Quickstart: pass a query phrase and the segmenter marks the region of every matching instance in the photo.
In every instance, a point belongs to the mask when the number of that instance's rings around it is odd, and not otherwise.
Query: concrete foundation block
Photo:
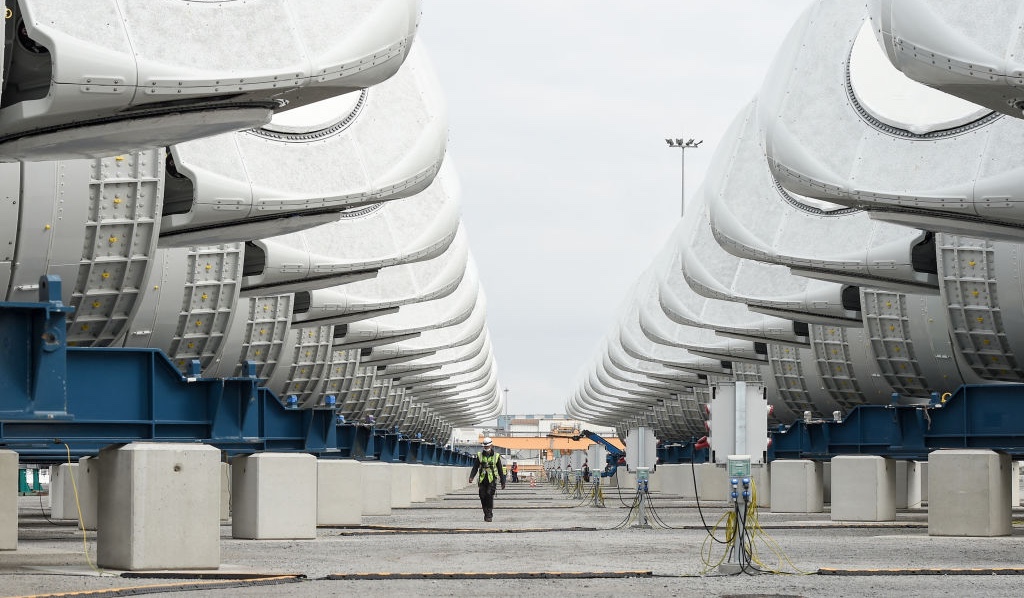
[[[98,466],[95,457],[84,457],[77,463],[65,463],[55,467],[55,473],[51,478],[50,500],[51,504],[51,518],[65,520],[80,520],[86,530],[97,530],[98,482]]]
[[[770,465],[772,478],[771,499],[771,511],[781,513],[823,513],[823,466],[821,462],[806,460],[775,460]]]
[[[922,508],[927,501],[927,461],[912,461],[908,463],[907,478],[907,508],[915,509]]]
[[[64,463],[55,467],[55,472],[51,478],[51,488],[50,492],[51,506],[51,518],[65,520],[79,520],[75,496],[75,488],[78,480],[72,480],[77,474],[79,463]]]
[[[697,488],[695,464],[682,464],[682,473],[679,477],[679,481],[681,485],[681,489],[680,496],[686,499],[693,500],[697,499]]]
[[[84,529],[93,531],[97,530],[98,520],[99,486],[99,465],[96,457],[84,457],[79,460],[79,466],[76,471],[76,479],[79,503],[81,510],[81,522]]]
[[[835,521],[891,521],[895,519],[896,507],[896,467],[892,460],[874,456],[836,456],[831,460],[832,466],[832,492],[831,519]]]
[[[436,499],[442,496],[446,493],[446,478],[444,468],[443,466],[432,466],[430,469],[431,473],[432,489],[428,497],[432,499]]]
[[[625,467],[621,466],[617,468],[615,476],[617,485],[619,489],[635,492],[637,488],[637,479],[635,471],[626,471]],[[574,478],[570,477],[570,484],[572,483]]]
[[[0,450],[0,550],[17,550],[18,530],[18,478],[19,472],[18,453],[8,450]]]
[[[411,487],[410,491],[412,503],[422,503],[426,501],[427,493],[429,467],[421,464],[410,465],[411,473]],[[394,487],[391,491],[394,492]]]
[[[317,515],[317,459],[309,454],[275,453],[261,453],[252,455],[235,457],[232,463],[232,537],[244,539],[315,539]]]
[[[362,469],[357,461],[349,460],[335,460],[326,459],[317,461],[317,525],[361,525],[362,509]]]
[[[422,465],[416,465],[400,463],[392,463],[388,465],[391,476],[390,494],[392,508],[408,508],[413,502],[414,471]]]
[[[659,466],[656,471],[649,473],[648,484],[648,488],[649,492],[663,493],[663,484],[664,478],[662,470],[663,466]]]
[[[682,474],[682,469],[680,464],[662,464],[657,466],[657,471],[651,477],[658,476],[658,487],[660,492],[667,497],[680,496],[682,491],[682,484],[681,480]]]
[[[452,468],[451,466],[442,466],[437,468],[438,469],[437,476],[439,484],[438,485],[439,490],[438,495],[440,497],[449,494],[453,489],[451,472]]]
[[[909,462],[905,460],[892,460],[891,464],[895,471],[895,505],[896,509],[907,509],[909,502],[909,495],[910,491],[909,484]]]
[[[134,443],[102,450],[98,458],[100,503],[98,511],[97,562],[100,567],[124,570],[184,569],[216,569],[220,564],[219,485],[210,481],[219,479],[220,451],[213,447],[190,443]]]
[[[451,480],[450,484],[451,492],[460,490],[466,486],[469,470],[469,468],[455,466],[449,467],[449,472]]]
[[[771,505],[771,495],[772,481],[769,464],[759,463],[751,464],[751,478],[756,495],[758,507],[769,508]]]
[[[49,466],[49,472],[46,498],[45,499],[45,506],[52,511],[53,500],[54,482],[59,465],[55,464]],[[52,517],[52,512],[51,513],[51,519]]]
[[[832,499],[831,496],[832,483],[831,472],[831,461],[825,461],[823,464],[823,499],[826,504],[831,504]]]
[[[364,516],[391,515],[391,485],[392,475],[390,471],[391,464],[375,462],[360,462],[363,472],[363,507],[362,512]]]
[[[438,466],[434,465],[426,466],[426,470],[424,480],[424,496],[425,500],[436,499],[439,494],[438,489],[439,484],[437,478],[438,470]]]
[[[1019,507],[1021,502],[1020,480],[1021,470],[1021,461],[1011,461],[1011,479],[1010,483],[1011,497],[1010,501],[1011,507]]]
[[[220,478],[221,482],[220,491],[220,518],[222,522],[230,520],[231,514],[231,466],[227,463],[222,462],[220,465]]]
[[[928,532],[930,536],[986,537],[1011,535],[1011,512],[1010,499],[1011,461],[1008,455],[984,449],[949,449],[934,451],[929,456],[928,489]]]
[[[712,463],[695,464],[695,469],[697,480],[696,492],[697,496],[700,500],[720,501],[727,500],[730,490],[729,480],[725,466]]]

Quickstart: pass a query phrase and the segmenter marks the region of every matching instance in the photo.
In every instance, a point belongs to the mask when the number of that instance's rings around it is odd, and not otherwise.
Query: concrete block
[[[892,465],[895,471],[895,505],[896,509],[907,509],[909,502],[909,462],[905,460],[892,460]]]
[[[84,529],[93,531],[97,530],[98,520],[99,484],[99,465],[96,457],[84,457],[79,459],[79,466],[76,471],[76,480],[79,504],[81,509],[81,522]]]
[[[439,467],[435,465],[429,465],[425,467],[424,488],[424,496],[426,500],[436,499],[439,494],[438,488],[439,484],[437,478]]]
[[[77,482],[74,478],[77,474],[79,463],[62,463],[56,467],[55,473],[51,479],[51,518],[65,520],[79,520],[75,496],[75,490]]]
[[[696,494],[700,500],[723,501],[728,499],[730,490],[729,480],[725,464],[704,463],[695,465],[695,471],[697,479]]]
[[[17,550],[18,530],[18,478],[19,472],[18,453],[8,450],[0,450],[0,550]]]
[[[437,473],[438,483],[438,496],[440,497],[449,494],[453,489],[453,479],[451,474],[452,466],[440,466]]]
[[[425,502],[427,495],[426,487],[428,483],[427,477],[428,473],[428,466],[421,464],[409,465],[411,472],[411,485],[410,494],[412,503],[421,503]],[[394,487],[391,491],[394,492]]]
[[[771,508],[773,512],[784,513],[823,513],[823,463],[809,460],[775,460],[770,465],[772,478],[771,497]]]
[[[1019,507],[1021,502],[1020,482],[1021,468],[1021,462],[1017,461],[1011,461],[1011,478],[1010,482],[1011,498],[1010,503],[1012,507]]]
[[[49,465],[49,470],[47,490],[45,501],[46,507],[51,510],[51,518],[53,518],[52,513],[54,486],[54,481],[57,476],[57,472],[60,464]]]
[[[615,476],[618,487],[622,490],[627,490],[631,492],[635,492],[637,488],[637,480],[635,471],[627,471],[623,465],[617,468]],[[570,484],[573,483],[574,478],[570,477]]]
[[[97,563],[100,567],[124,570],[181,569],[216,569],[220,563],[219,484],[210,482],[219,479],[220,450],[212,447],[191,443],[134,443],[101,450],[99,457],[99,497],[97,543]]]
[[[831,461],[825,461],[823,464],[823,499],[826,504],[831,504],[832,499],[831,497],[832,481],[831,474],[832,468]]]
[[[247,539],[315,539],[317,515],[317,459],[309,454],[275,453],[261,453],[252,455],[235,457],[232,463],[232,537]]]
[[[656,473],[651,475],[652,479],[657,476],[659,492],[667,497],[680,496],[682,489],[682,485],[681,481],[682,473],[682,469],[680,464],[662,464],[657,467]]]
[[[385,463],[364,461],[359,463],[363,469],[363,507],[362,512],[364,516],[391,515],[391,485],[392,475],[389,468],[391,465]]]
[[[930,536],[986,537],[1010,535],[1012,526],[1010,501],[1011,461],[1008,455],[984,449],[944,449],[930,453],[928,479],[928,532]]]
[[[457,491],[463,489],[467,484],[467,480],[469,471],[469,468],[455,466],[451,466],[449,470],[451,481],[450,488],[451,486],[451,492]]]
[[[923,508],[925,502],[927,502],[927,461],[912,461],[908,462],[907,479],[907,507],[912,509]]]
[[[361,525],[362,507],[362,469],[357,461],[349,460],[337,460],[326,459],[317,461],[317,525]]]
[[[222,522],[230,520],[231,514],[231,466],[223,461],[220,465],[220,478],[221,482],[220,491],[220,518]]]
[[[831,519],[835,521],[891,521],[895,519],[896,507],[896,468],[892,460],[874,456],[851,455],[834,457],[831,461],[832,465],[832,492]]]
[[[431,468],[432,491],[429,498],[436,499],[444,495],[447,491],[447,478],[444,466],[432,466]]]
[[[388,465],[391,476],[390,494],[391,498],[391,508],[408,508],[413,503],[413,477],[415,468],[423,466],[401,463],[392,463]]]
[[[663,493],[663,482],[664,478],[662,470],[663,466],[659,466],[654,472],[649,473],[648,486],[649,492]]]
[[[662,485],[662,492],[667,495],[672,496],[677,496],[686,499],[692,499],[696,498],[695,482],[694,481],[695,471],[689,463],[682,464],[669,464],[659,465],[657,474],[663,476]]]
[[[437,478],[438,466],[434,465],[426,466],[424,490],[424,496],[426,500],[436,499],[439,494],[438,489],[439,484]]]
[[[759,507],[768,508],[771,506],[771,495],[772,481],[768,464],[760,463],[751,464],[751,478]]]

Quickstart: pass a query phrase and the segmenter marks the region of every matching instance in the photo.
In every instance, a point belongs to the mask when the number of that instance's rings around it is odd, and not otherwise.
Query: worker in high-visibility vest
[[[477,453],[476,458],[469,476],[469,480],[471,484],[479,471],[478,484],[479,495],[484,515],[484,522],[492,522],[494,498],[499,482],[502,490],[506,488],[506,480],[505,473],[501,459],[493,450],[493,440],[489,437],[485,437],[483,441],[483,450]]]

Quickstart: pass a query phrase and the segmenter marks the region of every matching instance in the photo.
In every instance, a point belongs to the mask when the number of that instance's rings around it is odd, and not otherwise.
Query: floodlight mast
[[[665,141],[670,148],[679,148],[681,156],[681,217],[685,215],[685,149],[694,149],[700,146],[703,142],[703,140],[696,141],[692,138],[686,139],[676,138],[674,139],[666,138]]]
[[[504,388],[504,397],[505,423],[507,434],[510,437],[512,437],[511,423],[510,424],[508,406],[510,390],[509,388]]]

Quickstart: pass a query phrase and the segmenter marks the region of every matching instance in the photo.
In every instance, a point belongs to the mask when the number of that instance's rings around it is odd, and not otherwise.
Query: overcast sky
[[[510,413],[561,414],[583,368],[591,366],[598,344],[614,324],[620,302],[669,236],[680,215],[680,150],[667,147],[665,137],[703,139],[700,149],[686,151],[686,195],[695,191],[726,127],[743,106],[755,96],[779,45],[810,0],[424,0],[419,35],[432,59],[447,100],[450,131],[448,148],[463,188],[463,217],[488,301],[488,324],[502,386],[509,389]]]

